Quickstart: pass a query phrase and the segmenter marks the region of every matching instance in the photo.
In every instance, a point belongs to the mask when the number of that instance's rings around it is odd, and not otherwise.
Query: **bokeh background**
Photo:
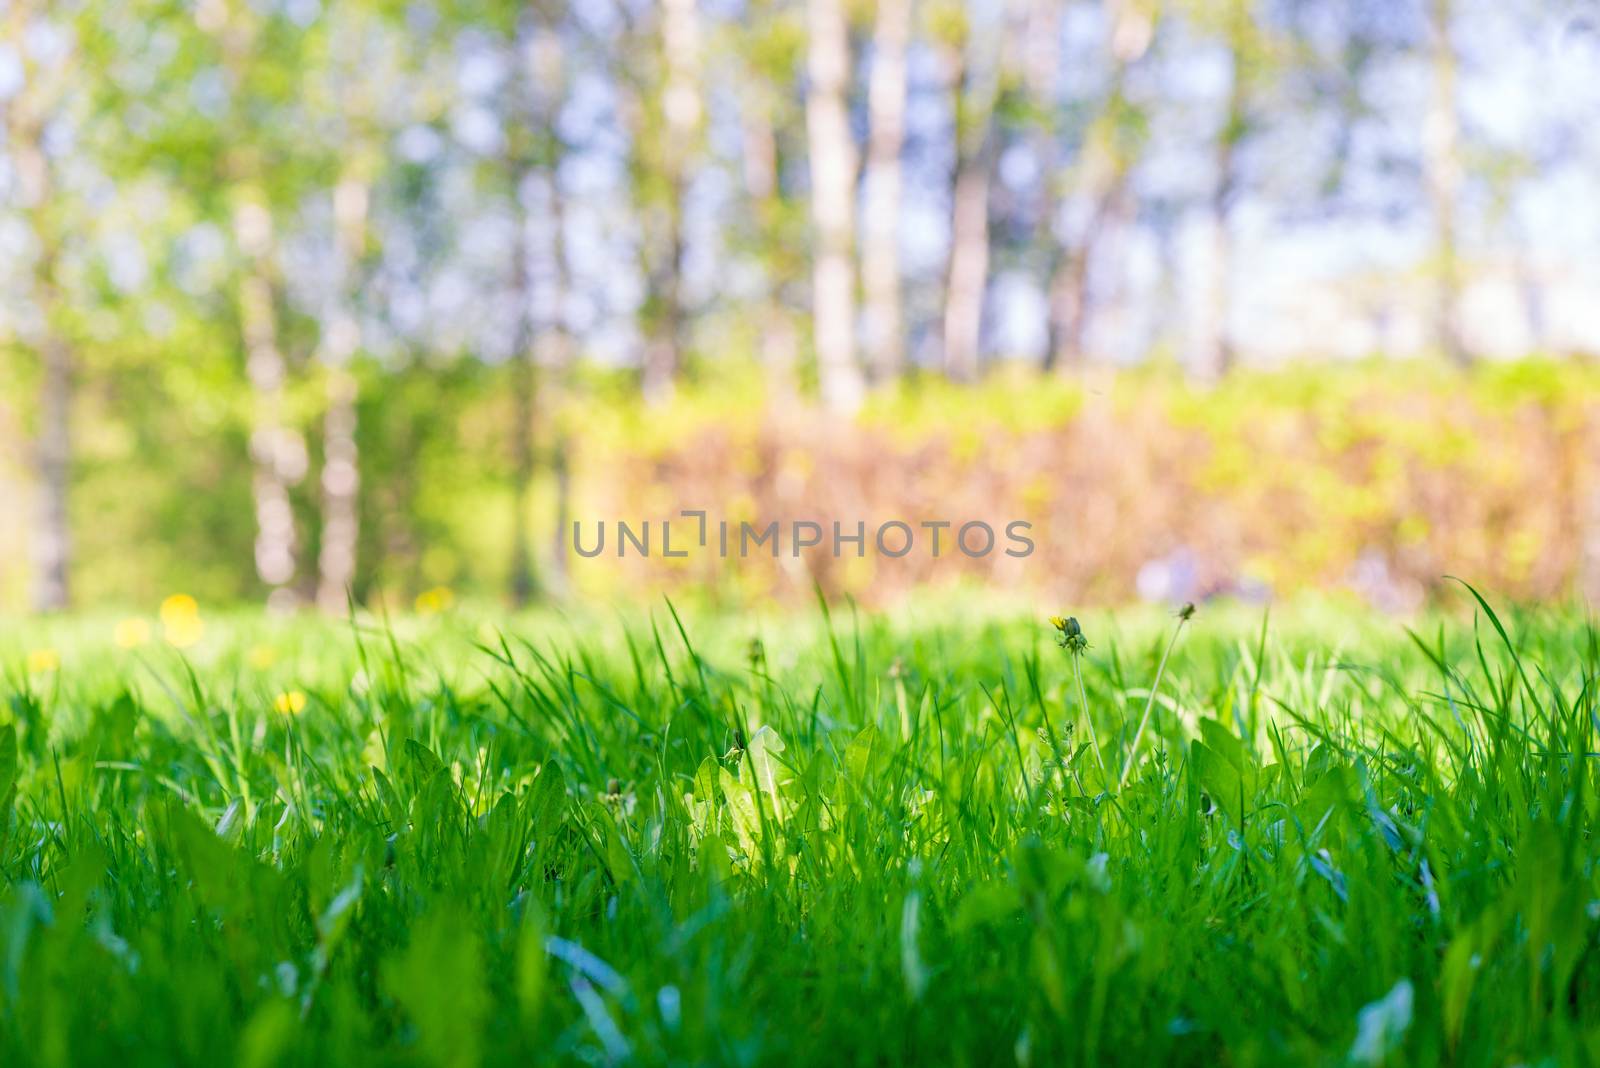
[[[733,603],[845,593],[875,604],[927,585],[970,584],[1098,603],[1330,591],[1401,612],[1425,603],[1452,572],[1507,596],[1552,598],[1600,591],[1600,6],[1575,0],[602,0],[462,4],[441,0],[4,0],[0,14],[0,611],[150,605],[177,592],[205,603],[443,608],[461,597],[510,603],[671,593]],[[1033,522],[1034,556],[763,559],[576,559],[563,544],[572,522],[662,520],[687,507],[731,520]]]

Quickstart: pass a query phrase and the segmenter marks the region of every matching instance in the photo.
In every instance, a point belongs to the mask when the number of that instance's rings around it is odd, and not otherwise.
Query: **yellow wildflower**
[[[43,648],[30,651],[27,658],[27,670],[31,673],[44,673],[56,671],[60,665],[60,658],[56,650],[49,648]]]
[[[163,627],[165,640],[179,648],[186,648],[197,644],[203,633],[204,625],[200,617],[197,603],[193,597],[182,593],[169,596],[162,602],[159,613]]]
[[[168,627],[183,620],[196,618],[199,614],[198,604],[194,598],[188,594],[178,593],[169,596],[162,601],[159,612],[162,623]]]
[[[423,592],[417,596],[415,603],[416,611],[422,615],[433,615],[447,610],[454,604],[454,594],[448,587],[438,586]]]
[[[286,715],[297,715],[303,711],[307,703],[306,695],[302,692],[297,690],[290,690],[277,695],[274,701],[274,707],[277,712]]]

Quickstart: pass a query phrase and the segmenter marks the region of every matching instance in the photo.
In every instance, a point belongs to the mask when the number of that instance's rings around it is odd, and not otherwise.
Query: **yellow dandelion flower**
[[[130,617],[117,622],[114,631],[114,639],[117,646],[124,649],[132,649],[145,645],[151,638],[151,628],[148,620],[138,617]]]
[[[199,612],[197,601],[189,594],[177,593],[169,596],[162,601],[159,611],[159,615],[163,625],[169,628],[184,621],[198,618]]]
[[[454,603],[454,593],[447,587],[439,586],[425,591],[417,596],[415,603],[416,612],[422,615],[431,615],[440,613],[449,609]]]
[[[277,712],[286,715],[297,715],[305,709],[307,702],[307,696],[302,692],[295,689],[277,694],[274,703],[274,707]]]
[[[275,664],[277,660],[277,653],[275,649],[266,645],[254,645],[247,654],[247,661],[254,670],[266,670]]]
[[[39,674],[56,671],[60,665],[60,658],[56,650],[49,648],[43,648],[30,651],[27,658],[27,669],[29,673]]]

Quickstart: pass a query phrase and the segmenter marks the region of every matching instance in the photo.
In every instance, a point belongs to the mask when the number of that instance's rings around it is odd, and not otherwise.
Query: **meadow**
[[[639,610],[619,617],[479,616],[455,607],[425,618],[271,621],[255,615],[209,618],[181,600],[156,623],[62,620],[2,634],[6,701],[1,739],[0,1061],[9,1064],[472,1064],[534,1059],[584,1063],[1586,1063],[1600,1056],[1594,694],[1600,639],[1581,616],[1556,609],[1495,612],[1463,591],[1456,611],[1403,623],[1334,609],[1203,606],[1190,622],[1149,612],[1052,622],[1012,608],[944,601],[876,615],[821,608],[770,618]]]

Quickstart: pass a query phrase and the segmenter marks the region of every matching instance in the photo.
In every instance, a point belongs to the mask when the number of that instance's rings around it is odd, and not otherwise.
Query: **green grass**
[[[1125,787],[1115,789],[1174,620],[1084,616],[1083,688],[1103,752],[1092,754],[1070,659],[1044,620],[937,605],[900,616],[677,620],[668,609],[606,621],[511,620],[502,638],[460,616],[382,627],[216,620],[186,658],[159,644],[121,652],[97,622],[1,635],[0,786],[0,1064],[601,1063],[1591,1063],[1600,1058],[1600,973],[1595,786],[1597,639],[1581,618],[1553,610],[1415,624],[1301,612],[1265,627],[1258,613],[1202,610],[1177,643]]]

